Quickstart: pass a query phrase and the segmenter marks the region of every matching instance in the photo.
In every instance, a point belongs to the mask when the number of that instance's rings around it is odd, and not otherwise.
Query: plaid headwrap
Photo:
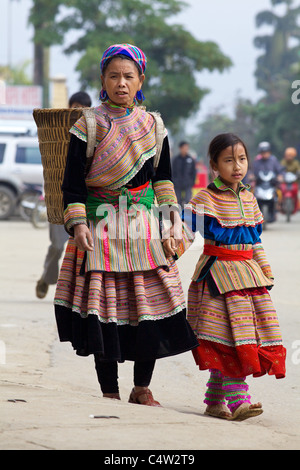
[[[125,55],[129,57],[137,63],[140,67],[143,73],[145,72],[147,61],[146,57],[142,50],[137,47],[130,44],[116,44],[109,47],[104,53],[101,60],[100,65],[101,73],[103,70],[103,68],[107,60],[111,58],[116,55],[121,54]]]

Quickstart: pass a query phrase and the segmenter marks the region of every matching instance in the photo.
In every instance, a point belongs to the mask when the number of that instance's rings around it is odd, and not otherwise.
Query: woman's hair
[[[232,133],[224,133],[216,136],[211,142],[209,146],[208,153],[209,158],[212,162],[217,163],[220,153],[227,148],[231,146],[233,152],[235,145],[240,144],[244,147],[245,151],[248,160],[249,162],[249,157],[248,152],[246,146],[242,140],[236,135]]]
[[[104,75],[108,66],[114,59],[119,58],[123,60],[128,60],[132,62],[133,62],[137,69],[140,77],[142,74],[143,73],[141,68],[137,62],[130,57],[124,54],[117,54],[112,57],[106,60],[102,70],[102,74]]]

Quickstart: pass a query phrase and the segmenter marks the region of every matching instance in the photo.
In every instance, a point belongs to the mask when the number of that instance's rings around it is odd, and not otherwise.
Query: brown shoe
[[[232,413],[232,420],[242,421],[251,417],[255,417],[263,413],[262,405],[260,402],[255,404],[243,403]]]
[[[103,393],[103,397],[106,398],[115,399],[120,400],[121,399],[119,393]]]
[[[160,403],[154,400],[153,396],[151,392],[148,388],[136,392],[134,388],[133,388],[130,395],[129,399],[129,403],[134,403],[149,406],[161,407]],[[142,396],[144,396],[143,400]]]
[[[41,299],[45,297],[48,291],[48,289],[49,285],[42,279],[41,279],[37,282],[36,289],[36,296]]]
[[[228,420],[232,419],[232,415],[231,413],[225,404],[219,403],[219,404],[207,406],[205,413],[207,415],[223,419],[227,419]]]

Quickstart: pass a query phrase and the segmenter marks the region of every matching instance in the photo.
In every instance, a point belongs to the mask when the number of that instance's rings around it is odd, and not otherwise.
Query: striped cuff
[[[161,180],[163,181],[158,181],[153,184],[153,187],[157,201],[159,206],[167,204],[168,205],[177,205],[177,198],[175,192],[173,183],[169,180]]]
[[[68,205],[64,212],[64,222],[65,228],[68,233],[73,236],[73,229],[74,225],[83,224],[87,225],[86,211],[86,207],[85,204],[79,203],[74,203]]]
[[[274,278],[272,272],[271,268],[267,260],[265,252],[263,247],[261,243],[259,242],[252,246],[253,250],[253,258],[259,265],[262,271],[267,278],[272,279]]]

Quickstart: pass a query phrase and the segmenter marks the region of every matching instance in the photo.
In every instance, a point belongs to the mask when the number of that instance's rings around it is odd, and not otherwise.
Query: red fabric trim
[[[200,345],[192,351],[196,363],[200,370],[215,369],[219,370],[224,375],[230,377],[241,377],[251,375],[258,377],[266,374],[273,375],[278,379],[285,377],[286,370],[285,366],[286,350],[282,345],[263,347],[249,344],[236,347],[231,347],[206,340],[198,339]]]
[[[233,250],[227,249],[213,245],[211,245],[205,244],[203,254],[205,255],[218,257],[219,260],[237,261],[248,260],[253,258],[253,250]]]
[[[147,187],[149,185],[150,181],[147,181],[146,183],[142,185],[131,189],[132,188],[128,187],[126,188],[131,192],[138,191],[142,189]]]
[[[267,288],[263,286],[263,287],[246,288],[244,289],[236,290],[227,292],[223,295],[226,297],[241,296],[251,296],[267,294],[268,292]]]

